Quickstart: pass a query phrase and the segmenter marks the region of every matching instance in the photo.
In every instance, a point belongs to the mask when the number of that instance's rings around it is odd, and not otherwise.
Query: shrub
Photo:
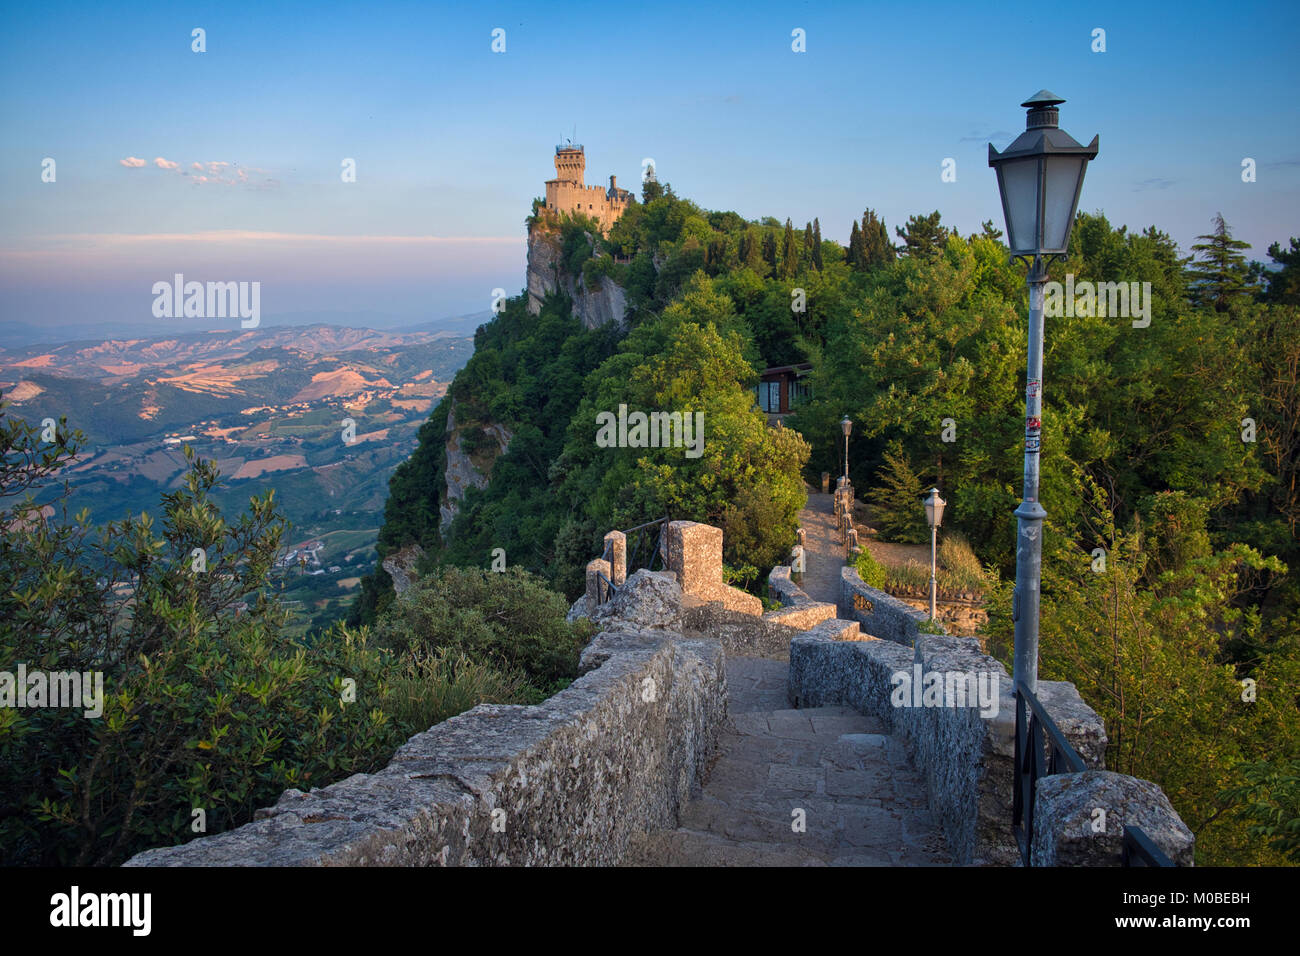
[[[856,568],[863,581],[870,587],[880,590],[885,589],[887,578],[886,569],[878,562],[868,548],[864,547],[857,558]]]
[[[940,587],[946,590],[968,591],[985,589],[988,584],[988,575],[976,556],[967,539],[960,532],[953,531],[943,534],[938,547],[938,559],[940,566],[938,577]]]
[[[374,637],[378,645],[422,659],[439,650],[454,651],[477,663],[508,672],[521,671],[532,688],[547,696],[577,676],[578,654],[592,635],[589,622],[566,622],[568,605],[563,596],[547,588],[542,579],[517,567],[501,572],[447,566],[418,581],[387,609],[375,625]]]
[[[208,833],[243,823],[287,787],[318,785],[384,761],[402,735],[380,708],[386,676],[384,656],[366,644],[365,637],[331,631],[311,649],[280,636],[288,614],[265,588],[285,525],[269,494],[251,501],[249,513],[228,524],[209,496],[219,476],[214,464],[189,458],[191,466],[182,489],[163,495],[162,536],[147,513],[94,529],[85,515],[32,519],[25,503],[0,514],[0,569],[6,584],[0,596],[0,659],[9,669],[22,662],[30,670],[102,674],[103,714],[88,718],[83,707],[0,708],[0,856],[9,864],[111,865],[144,848],[190,839],[193,809],[203,809]],[[34,446],[33,434],[12,426],[4,430],[5,458]],[[355,680],[357,704],[341,700],[344,677]],[[206,552],[206,570],[196,571],[191,555],[197,547]],[[14,486],[0,480],[0,495]]]
[[[906,592],[920,590],[928,593],[930,574],[929,566],[913,559],[898,565],[892,565],[885,570],[885,582],[884,589],[891,592]]]
[[[462,653],[443,649],[421,658],[409,658],[389,681],[384,708],[404,730],[411,734],[420,732],[482,703],[529,703],[532,697],[526,679],[521,673],[504,673],[474,661]]]

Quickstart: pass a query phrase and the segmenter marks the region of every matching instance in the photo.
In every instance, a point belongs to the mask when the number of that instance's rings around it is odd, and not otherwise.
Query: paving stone
[[[819,768],[795,767],[774,764],[769,766],[768,783],[770,791],[790,791],[802,793],[815,793],[824,792],[825,771]]]

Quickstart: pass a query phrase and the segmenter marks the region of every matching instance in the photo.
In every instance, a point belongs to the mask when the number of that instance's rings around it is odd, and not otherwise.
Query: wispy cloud
[[[1134,191],[1144,191],[1153,189],[1160,190],[1167,189],[1178,181],[1164,178],[1156,177],[1139,181],[1134,184]]]
[[[268,175],[268,170],[256,168],[245,168],[229,161],[193,161],[184,170],[181,163],[158,156],[152,161],[154,166],[165,171],[175,171],[195,185],[213,185],[244,186],[254,189],[278,188],[280,180]],[[149,165],[146,160],[134,156],[119,160],[120,165],[129,168],[140,168]]]
[[[971,127],[971,132],[964,136],[960,137],[959,142],[994,142],[1011,140],[1016,134],[1002,130],[993,130],[985,132],[989,128],[982,126]]]

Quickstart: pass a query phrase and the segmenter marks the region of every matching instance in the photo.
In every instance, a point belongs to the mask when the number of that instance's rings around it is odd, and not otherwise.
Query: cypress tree
[[[819,221],[816,217],[813,222],[813,236],[811,257],[814,268],[819,271],[823,270],[822,242]]]
[[[764,233],[762,247],[764,260],[771,269],[775,272],[777,265],[777,246],[774,235],[770,229],[766,229]]]
[[[865,255],[862,237],[857,220],[853,222],[850,238],[848,253],[848,261],[851,268],[857,271],[865,270]]]
[[[863,214],[861,231],[862,241],[862,264],[861,269],[876,269],[895,260],[896,252],[888,237],[887,229],[884,223],[873,210],[868,208]]]
[[[787,218],[783,237],[781,266],[780,277],[785,278],[792,278],[798,273],[799,259],[798,243],[796,239],[791,220]]]

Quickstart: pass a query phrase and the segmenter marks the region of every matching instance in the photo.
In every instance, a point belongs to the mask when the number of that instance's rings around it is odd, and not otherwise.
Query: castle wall
[[[614,224],[630,204],[630,198],[626,201],[610,200],[605,187],[596,185],[591,186],[559,180],[548,180],[546,184],[546,203],[548,209],[560,213],[580,212],[596,220],[605,230]]]

